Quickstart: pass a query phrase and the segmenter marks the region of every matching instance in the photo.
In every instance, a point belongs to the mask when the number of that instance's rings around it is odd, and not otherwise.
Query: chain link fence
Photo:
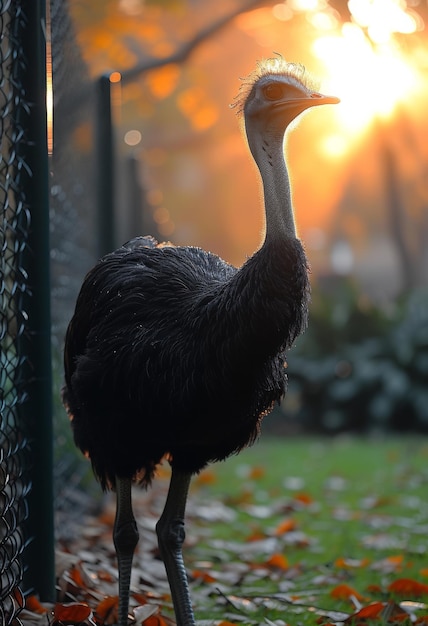
[[[1,146],[0,169],[0,344],[0,624],[6,626],[20,624],[19,615],[24,603],[24,591],[51,595],[49,552],[54,539],[48,511],[45,517],[38,512],[50,506],[50,480],[52,472],[49,462],[51,439],[50,375],[51,359],[49,339],[43,336],[50,327],[50,311],[39,302],[51,293],[52,303],[54,398],[57,442],[69,428],[59,400],[62,372],[61,358],[63,337],[81,279],[93,260],[90,252],[93,229],[92,120],[93,83],[88,77],[75,39],[66,1],[53,0],[45,6],[44,0],[2,0],[0,4],[1,43],[0,48],[0,128]],[[50,163],[50,246],[47,236],[38,237],[47,224],[40,216],[47,211],[47,172],[39,162],[48,161],[43,139],[45,62],[42,51],[49,28],[44,15],[46,7],[51,16],[53,73],[55,88],[55,151]],[[57,445],[55,477],[58,510],[72,510],[68,489],[72,461],[67,457],[67,445]],[[44,266],[39,257],[50,255],[51,277],[41,283]],[[37,188],[39,178],[44,178],[45,190]],[[44,387],[44,398],[39,390]]]
[[[18,350],[19,342],[26,330],[27,319],[22,304],[22,296],[28,289],[27,274],[23,265],[23,255],[27,245],[30,217],[21,183],[22,174],[27,166],[21,158],[17,149],[17,143],[24,140],[24,130],[18,122],[28,105],[19,76],[18,65],[22,62],[21,33],[25,18],[20,2],[1,2],[0,7],[0,24],[2,36],[0,52],[0,122],[1,144],[0,177],[0,202],[1,220],[0,227],[1,265],[0,284],[1,318],[0,336],[1,346],[0,395],[0,622],[6,626],[13,623],[23,604],[23,598],[20,586],[23,575],[22,555],[25,545],[23,525],[28,513],[26,497],[29,489],[29,479],[24,470],[27,441],[19,424],[18,414],[20,405],[26,400],[26,392],[21,374],[26,358]]]
[[[90,509],[90,502],[83,500],[84,495],[78,487],[89,468],[75,448],[68,420],[60,400],[63,372],[62,359],[65,331],[72,314],[79,289],[85,274],[94,263],[97,255],[96,232],[96,200],[94,155],[95,133],[94,129],[95,111],[95,83],[89,74],[76,38],[76,34],[69,10],[69,3],[65,0],[50,0],[54,113],[54,144],[50,170],[50,232],[53,376],[54,430],[54,480],[56,537],[67,541],[81,526],[82,511]]]

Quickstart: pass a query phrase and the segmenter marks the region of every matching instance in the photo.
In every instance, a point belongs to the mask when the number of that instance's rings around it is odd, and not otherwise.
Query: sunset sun
[[[408,9],[406,3],[400,0],[351,0],[348,5],[353,19],[337,27],[334,31],[319,35],[313,43],[312,48],[316,56],[324,64],[326,74],[323,80],[323,87],[326,92],[333,93],[341,98],[341,105],[335,112],[336,118],[340,125],[342,134],[348,138],[360,134],[375,117],[390,117],[399,103],[409,98],[421,85],[421,77],[416,66],[409,55],[401,50],[395,38],[396,33],[411,34],[421,28],[420,17]],[[341,144],[339,137],[331,136],[326,146],[327,151],[341,153]]]

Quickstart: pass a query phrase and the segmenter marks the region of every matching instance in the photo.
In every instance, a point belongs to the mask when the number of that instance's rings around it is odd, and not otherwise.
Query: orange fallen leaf
[[[399,555],[391,555],[385,558],[385,562],[386,561],[391,564],[396,566],[398,568],[402,565],[404,560],[404,556],[401,554],[397,554]]]
[[[264,477],[265,475],[265,470],[263,467],[259,466],[255,466],[253,467],[252,467],[249,473],[249,478],[253,480],[258,480]]]
[[[394,624],[408,621],[410,619],[410,615],[399,605],[394,602],[376,602],[364,607],[363,607],[355,613],[349,616],[344,622],[348,624],[354,624],[358,623],[358,620],[367,621],[371,620],[380,621],[384,623],[392,623]]]
[[[216,473],[210,470],[205,470],[199,474],[196,478],[194,484],[197,485],[209,485],[213,484],[217,482],[217,478]]]
[[[354,598],[361,602],[362,601],[367,600],[360,593],[353,588],[346,584],[340,584],[333,588],[330,593],[331,597],[342,600],[349,600]]]
[[[132,595],[138,604],[143,605],[147,604],[147,597],[149,597],[145,594],[140,592],[134,592]]]
[[[34,613],[41,614],[47,613],[48,609],[42,605],[38,599],[35,595],[30,595],[26,600],[26,608],[30,611]]]
[[[87,604],[74,602],[75,603],[61,604],[56,604],[53,613],[54,620],[53,625],[57,624],[75,626],[75,625],[85,621],[92,626],[96,626],[93,616],[92,610],[90,608]]]
[[[98,605],[95,612],[97,617],[101,619],[105,622],[108,617],[114,612],[117,613],[119,602],[118,596],[110,596],[103,599]]]
[[[293,496],[293,499],[301,504],[308,505],[312,504],[313,503],[313,499],[308,493],[302,492],[298,493]]]
[[[251,534],[246,537],[245,541],[250,542],[258,541],[262,540],[266,538],[266,536],[265,532],[261,529],[254,529]]]
[[[428,585],[420,582],[413,579],[405,578],[401,578],[392,582],[388,587],[388,591],[395,594],[408,597],[419,597],[428,594]]]
[[[296,528],[297,524],[295,520],[291,518],[287,518],[280,523],[275,530],[275,535],[279,536],[280,535],[284,534],[293,530]]]
[[[70,569],[69,573],[69,577],[74,584],[79,588],[86,588],[87,585],[83,579],[81,571],[75,566],[74,566]]]
[[[380,616],[385,607],[385,603],[381,602],[375,602],[363,607],[353,614],[348,617],[345,621],[345,623],[353,623],[360,619],[363,620],[372,620],[379,619]]]
[[[114,582],[115,579],[111,573],[105,570],[99,570],[97,574],[98,578],[100,581],[109,582]]]
[[[197,569],[192,571],[192,577],[195,579],[199,579],[207,583],[212,583],[216,581],[216,580],[213,576],[208,573]]]
[[[287,558],[282,554],[278,553],[274,553],[265,563],[265,565],[270,568],[277,568],[283,570],[287,570],[289,566]]]
[[[406,622],[410,620],[410,614],[405,610],[398,604],[392,601],[388,601],[385,606],[381,614],[382,619],[387,622],[396,623]]]

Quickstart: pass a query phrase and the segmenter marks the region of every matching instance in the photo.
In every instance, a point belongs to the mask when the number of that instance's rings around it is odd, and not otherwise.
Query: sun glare
[[[320,35],[313,43],[313,52],[324,64],[328,75],[323,81],[323,90],[341,98],[341,104],[335,111],[348,135],[360,133],[375,116],[387,117],[391,115],[399,102],[407,98],[420,84],[421,79],[416,68],[403,53],[394,39],[394,33],[413,33],[421,27],[417,16],[407,9],[406,2],[399,0],[350,0],[348,5],[354,21],[345,23],[333,34]]]

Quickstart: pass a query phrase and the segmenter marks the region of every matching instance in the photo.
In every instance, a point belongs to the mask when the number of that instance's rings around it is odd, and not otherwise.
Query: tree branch
[[[201,43],[215,34],[225,26],[229,24],[233,19],[242,13],[252,9],[259,5],[265,4],[264,0],[249,0],[248,2],[204,28],[175,52],[170,56],[158,59],[156,58],[150,58],[140,63],[129,69],[122,72],[122,82],[123,84],[135,79],[137,76],[146,72],[155,70],[170,64],[176,64],[183,63]]]

